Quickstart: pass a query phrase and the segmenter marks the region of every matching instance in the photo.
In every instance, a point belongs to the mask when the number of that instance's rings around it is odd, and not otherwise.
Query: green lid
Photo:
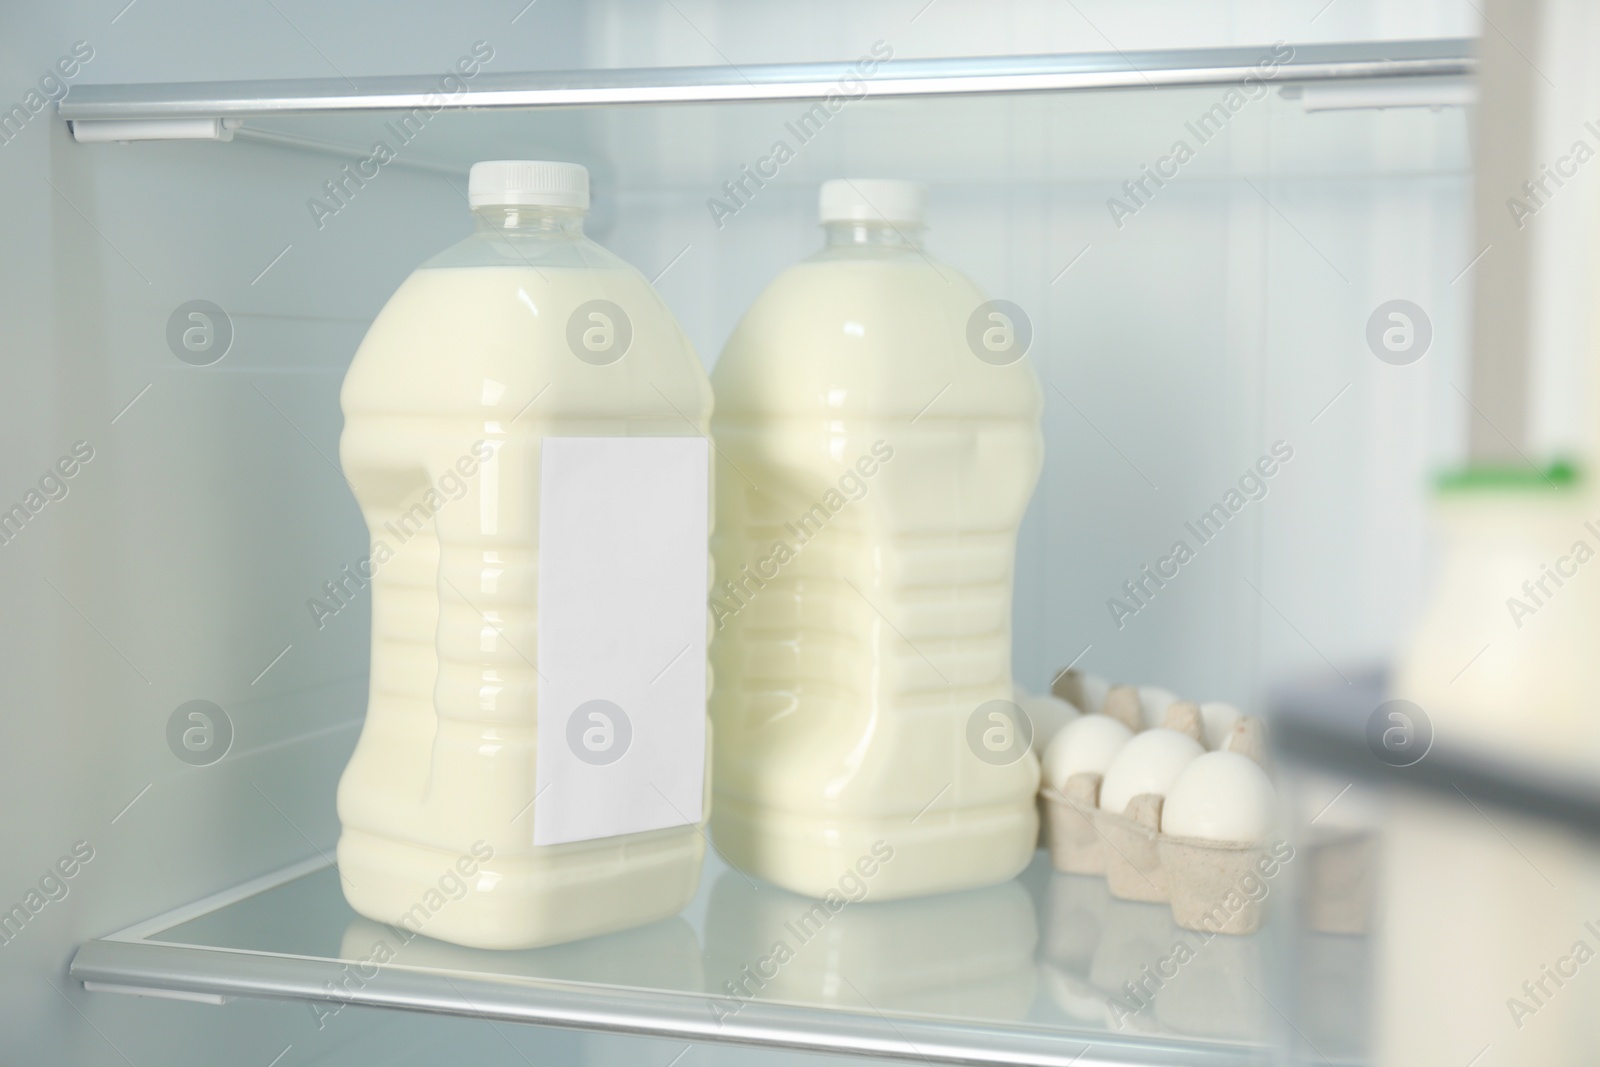
[[[1470,491],[1526,491],[1573,490],[1583,482],[1576,463],[1564,459],[1557,460],[1542,468],[1528,464],[1517,466],[1477,466],[1441,473],[1436,480],[1436,489],[1443,493]]]

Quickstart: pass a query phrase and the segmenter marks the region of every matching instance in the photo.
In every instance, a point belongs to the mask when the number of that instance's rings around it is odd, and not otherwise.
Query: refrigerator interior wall
[[[595,235],[653,277],[708,364],[759,287],[816,245],[815,183],[842,174],[916,177],[932,185],[931,250],[1030,313],[1046,396],[1047,465],[1022,536],[1016,618],[1016,676],[1036,690],[1067,660],[1112,676],[1248,703],[1277,673],[1383,655],[1405,627],[1426,549],[1416,485],[1460,447],[1468,265],[1466,120],[1459,109],[1310,114],[1274,93],[1246,106],[1206,145],[1185,130],[1221,92],[852,103],[720,229],[705,203],[807,108],[793,104],[441,117],[320,227],[308,205],[350,157],[250,136],[252,128],[362,150],[384,135],[384,116],[253,123],[232,142],[78,146],[48,108],[0,147],[6,256],[0,507],[60,491],[0,547],[9,707],[0,786],[7,818],[0,907],[21,903],[80,841],[94,853],[0,949],[1,1044],[22,1062],[213,1062],[220,1047],[237,1063],[359,1062],[386,1027],[417,1035],[412,1051],[455,1041],[504,1059],[507,1040],[543,1055],[625,1056],[621,1042],[359,1013],[321,1022],[303,1006],[239,1002],[225,1008],[86,994],[67,985],[63,967],[78,942],[333,847],[333,789],[363,714],[369,612],[360,595],[319,623],[307,605],[366,551],[358,512],[337,470],[338,384],[367,323],[410,268],[465,231],[464,168],[475,157],[577,158],[595,171]],[[882,39],[903,56],[1459,35],[1476,30],[1468,4],[1313,3],[965,4],[827,5],[801,15],[778,3],[471,4],[440,8],[162,5],[75,4],[7,12],[6,101],[18,100],[82,40],[94,50],[73,81],[117,82],[442,72],[483,39],[495,48],[491,70],[852,58]],[[1281,438],[1295,456],[1192,563],[1119,628],[1106,605]],[[1372,309],[1392,298],[1418,303],[1434,324],[1432,350],[1408,368],[1379,363],[1363,339]],[[184,362],[167,342],[174,311],[193,299],[221,305],[233,327],[232,348],[210,367]],[[206,766],[168,741],[170,720],[193,699],[224,708],[234,733],[225,759]],[[1117,227],[1106,203],[1183,138],[1198,150],[1180,174]],[[79,441],[94,453],[70,479],[40,484]]]

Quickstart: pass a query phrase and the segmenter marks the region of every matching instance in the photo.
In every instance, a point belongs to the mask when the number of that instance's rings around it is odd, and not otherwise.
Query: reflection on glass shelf
[[[462,947],[364,918],[349,909],[340,890],[337,871],[326,866],[151,936],[160,943],[280,954],[348,962],[357,980],[379,965],[607,985],[624,985],[672,991],[700,992],[704,987],[699,937],[687,921],[677,916],[630,930],[541,949],[500,951]]]
[[[543,978],[600,985],[634,985],[652,989],[697,992],[704,986],[699,942],[693,929],[679,916],[634,929],[543,949],[500,951],[462,947],[421,936],[411,936],[386,925],[357,917],[347,926],[338,952],[341,959],[371,962],[387,957],[399,965],[434,970]]]
[[[922,1058],[930,1062],[1091,1065],[1266,1062],[1277,1019],[1267,962],[1281,916],[1256,936],[1203,938],[1175,927],[1167,906],[1116,901],[1101,879],[1057,874],[1042,852],[1019,879],[990,888],[879,904],[866,897],[833,909],[750,878],[710,857],[697,898],[683,915],[633,930],[548,948],[506,952],[461,948],[359,917],[345,904],[334,869],[314,862],[82,947],[72,966],[73,977],[94,987],[191,997],[262,996],[306,1000],[320,1020],[351,1005],[372,1005],[619,1032],[804,1050]],[[1343,1025],[1335,1010],[1319,1023],[1335,1034]],[[1328,959],[1318,970],[1339,973],[1338,960]],[[1176,945],[1190,946],[1175,963]]]
[[[1037,924],[1031,898],[1016,881],[988,888],[882,903],[846,903],[834,914],[819,902],[749,879],[736,870],[724,870],[712,885],[706,928],[708,990],[728,994],[718,1010],[737,1011],[748,998],[854,1009],[1010,1021],[1026,1018],[1034,1001]]]
[[[1048,938],[1040,961],[1045,987],[1058,1009],[1080,1023],[1141,1034],[1163,1034],[1229,1040],[1261,1040],[1271,1012],[1260,991],[1264,985],[1261,937],[1208,936],[1179,928],[1167,907],[1119,900],[1111,896],[1103,879],[1055,874],[1049,883]]]

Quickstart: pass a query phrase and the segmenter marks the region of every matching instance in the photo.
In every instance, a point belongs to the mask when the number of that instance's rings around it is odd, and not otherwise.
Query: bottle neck
[[[832,221],[824,223],[826,246],[830,248],[853,247],[916,249],[922,245],[924,229],[922,225],[908,222],[866,221]]]
[[[585,211],[575,208],[566,208],[543,205],[486,205],[473,209],[476,229],[479,233],[489,233],[518,236],[582,236]]]

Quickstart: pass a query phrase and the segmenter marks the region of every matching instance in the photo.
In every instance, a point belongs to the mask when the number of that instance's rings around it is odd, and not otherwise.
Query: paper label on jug
[[[538,581],[538,737],[534,845],[551,845],[698,823],[702,816],[705,754],[709,451],[704,437],[551,437],[542,441]]]

